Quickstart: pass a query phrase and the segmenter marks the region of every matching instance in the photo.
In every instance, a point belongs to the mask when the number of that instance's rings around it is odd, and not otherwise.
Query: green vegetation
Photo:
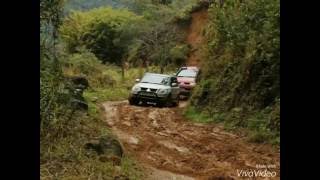
[[[240,108],[235,108],[230,112],[218,112],[210,115],[210,114],[204,111],[199,111],[193,106],[189,106],[184,112],[184,116],[190,120],[194,122],[201,123],[213,123],[222,124],[226,130],[235,132],[247,135],[250,142],[260,143],[264,143],[266,142],[278,146],[280,143],[280,136],[279,132],[270,131],[271,122],[276,122],[271,118],[278,118],[278,123],[280,119],[279,111],[279,103],[276,108],[278,108],[271,113],[279,113],[270,116],[270,112],[265,110],[248,115],[244,116],[246,118],[240,117],[244,115],[239,114]],[[280,123],[276,125],[272,125],[275,126],[280,127]],[[244,125],[239,123],[247,123]]]
[[[59,113],[64,108],[66,112],[54,118],[49,125],[42,124],[41,147],[41,179],[83,179],[94,178],[92,179],[107,178],[111,179],[117,176],[125,176],[131,179],[140,179],[144,175],[140,172],[141,168],[136,165],[133,160],[126,156],[122,158],[122,162],[120,167],[113,166],[111,162],[101,162],[96,154],[88,156],[88,152],[84,148],[84,144],[90,140],[110,134],[110,132],[105,123],[102,108],[100,103],[109,100],[123,100],[127,99],[129,91],[136,78],[139,78],[146,70],[138,68],[132,68],[127,71],[122,79],[122,72],[120,66],[103,64],[93,54],[86,50],[82,50],[80,53],[61,55],[59,63],[61,70],[61,77],[83,76],[89,81],[89,87],[83,94],[84,98],[88,104],[88,112],[80,111],[71,106],[66,106],[58,101],[53,102],[59,107],[51,112]],[[71,94],[64,94],[66,104],[72,98]],[[59,81],[61,85],[66,85],[68,81]],[[61,87],[61,92],[65,89]]]
[[[121,74],[121,68],[119,67],[102,65],[98,60],[91,59],[87,61],[89,56],[94,57],[94,55],[85,53],[80,55],[76,54],[72,55],[68,61],[68,66],[63,63],[63,74],[66,76],[75,75],[79,72],[83,73],[83,76],[87,77],[90,83],[89,89],[84,92],[84,97],[89,106],[87,113],[77,110],[75,112],[63,115],[58,117],[56,122],[46,126],[41,126],[44,130],[41,137],[41,179],[86,179],[90,178],[95,179],[103,178],[112,179],[116,176],[125,176],[131,179],[141,179],[142,175],[140,168],[130,158],[126,156],[122,158],[122,162],[120,167],[113,166],[111,162],[101,162],[96,154],[91,154],[89,157],[87,151],[83,148],[85,143],[93,139],[111,134],[104,121],[102,108],[98,103],[107,100],[123,100],[127,98],[129,88],[122,85]],[[138,76],[138,70],[133,69],[126,74],[128,78],[124,80],[133,83],[134,79],[129,77],[133,77]]]
[[[185,43],[186,31],[184,24],[176,22],[185,15],[190,18],[190,11],[197,5],[196,1],[184,1],[184,3],[177,1],[170,3],[165,3],[154,1],[137,0],[135,1],[127,2],[129,9],[113,9],[109,7],[102,6],[85,12],[77,11],[73,11],[69,16],[65,18],[60,29],[61,37],[67,49],[68,53],[79,53],[81,49],[86,48],[95,55],[98,59],[104,63],[112,63],[123,66],[127,63],[133,66],[145,67],[154,65],[162,67],[159,72],[164,72],[165,67],[173,66],[180,66],[186,59],[189,52],[189,49]]]
[[[136,78],[140,78],[145,71],[173,73],[179,64],[187,58],[188,48],[183,42],[185,35],[173,21],[175,12],[178,6],[174,7],[168,2],[145,2],[135,1],[126,2],[129,9],[114,9],[98,3],[91,2],[78,9],[82,11],[70,11],[77,9],[67,5],[67,16],[63,15],[63,1],[58,0],[50,1],[42,0],[41,4],[41,58],[40,83],[41,91],[40,108],[41,126],[40,141],[41,179],[113,179],[117,176],[124,176],[133,179],[140,179],[143,175],[140,169],[130,157],[123,156],[121,165],[117,167],[110,162],[102,162],[96,154],[89,153],[84,147],[87,142],[110,134],[103,119],[103,112],[100,103],[109,100],[125,100]],[[76,93],[75,84],[71,80],[75,76],[88,81],[89,86],[80,95]],[[84,101],[88,104],[88,109],[81,109],[73,103],[74,99]],[[151,7],[138,12],[132,11],[133,7],[143,7],[141,6]]]
[[[225,2],[222,6],[214,4],[209,8],[209,23],[204,33],[208,42],[203,46],[203,52],[205,57],[202,68],[201,81],[192,98],[191,103],[196,110],[207,115],[214,120],[216,116],[223,117],[222,121],[227,123],[231,127],[245,127],[250,129],[255,132],[252,140],[260,142],[269,141],[279,142],[280,128],[280,119],[279,115],[280,111],[280,77],[279,73],[280,65],[280,42],[279,37],[280,13],[278,0],[260,0],[244,1],[230,0]]]
[[[61,36],[67,46],[69,53],[74,53],[78,52],[80,48],[84,47],[94,53],[96,57],[105,62],[121,64],[121,60],[126,51],[127,46],[128,46],[133,34],[136,21],[137,21],[141,18],[128,10],[115,10],[110,7],[104,7],[95,9],[85,12],[73,12],[64,20],[63,24],[60,29]]]
[[[63,0],[40,0],[40,7],[40,66],[40,116],[41,120],[40,141],[41,179],[113,179],[117,176],[125,176],[131,179],[142,179],[141,170],[130,157],[123,156],[121,165],[117,167],[110,162],[102,162],[97,155],[89,154],[84,148],[85,142],[110,134],[102,117],[103,113],[99,103],[115,100],[125,100],[136,78],[140,78],[145,71],[171,73],[179,66],[184,64],[190,52],[190,48],[185,42],[187,29],[191,19],[191,12],[207,7],[196,0],[178,0],[164,1],[142,0],[103,1],[97,0],[88,1],[70,0],[65,7]],[[204,33],[207,41],[203,46],[203,62],[199,85],[195,90],[188,108],[185,113],[188,118],[201,122],[209,123],[211,122],[224,123],[228,129],[233,130],[240,127],[247,128],[250,132],[250,140],[256,142],[269,142],[279,145],[280,123],[279,64],[279,0],[257,0],[247,1],[229,0],[222,4],[212,4],[209,9],[209,23]],[[80,96],[76,92],[75,84],[69,79],[79,76],[88,81],[89,85]],[[88,109],[76,107],[72,100],[82,98],[88,105]]]
[[[128,4],[131,10],[140,15],[146,20],[139,32],[142,33],[137,38],[128,55],[130,63],[135,65],[144,67],[150,65],[154,65],[162,67],[159,72],[164,72],[165,67],[179,66],[185,62],[189,53],[190,49],[185,41],[186,35],[191,18],[190,12],[200,6],[199,5],[197,0],[175,0],[163,3],[163,1],[151,1],[145,0],[135,0]]]
[[[104,135],[109,134],[109,129],[107,129],[104,121],[102,121],[101,112],[97,106],[92,103],[88,115],[81,113],[74,114],[74,118],[69,122],[64,124],[59,123],[55,126],[60,126],[59,137],[48,137],[52,135],[47,133],[47,137],[41,137],[41,152],[40,156],[41,164],[40,173],[41,179],[86,179],[90,178],[95,179],[112,179],[116,176],[124,175],[133,179],[141,179],[142,175],[140,171],[140,167],[136,165],[130,157],[125,156],[121,161],[121,166],[118,168],[112,165],[112,162],[101,162],[98,157],[98,156],[87,151],[83,147],[85,142]]]
[[[190,47],[188,45],[184,44],[179,45],[179,44],[177,45],[170,50],[169,55],[171,59],[173,64],[183,65],[188,57],[189,51],[190,51]]]
[[[72,11],[76,10],[77,11],[86,11],[91,9],[100,7],[105,6],[110,6],[114,8],[120,8],[125,6],[124,1],[124,0],[85,0],[67,0],[65,3],[64,10],[66,14],[67,14]]]
[[[96,154],[89,154],[84,148],[85,143],[93,139],[101,137],[110,133],[103,120],[102,111],[98,104],[92,98],[96,97],[107,100],[112,98],[123,99],[128,96],[127,89],[119,85],[122,76],[120,67],[113,65],[105,65],[101,64],[101,60],[88,50],[80,46],[74,54],[64,50],[64,46],[59,39],[61,38],[58,30],[63,22],[62,9],[63,5],[62,1],[40,1],[41,13],[41,38],[40,45],[41,49],[40,60],[41,64],[40,75],[40,115],[41,119],[40,142],[40,179],[112,179],[117,176],[126,176],[132,179],[141,179],[142,174],[140,169],[133,161],[130,157],[123,156],[121,165],[117,167],[110,162],[101,162]],[[68,77],[81,76],[88,80],[90,86],[84,93],[84,98],[89,106],[87,112],[76,107],[72,102],[76,97],[74,93],[75,87]],[[136,74],[130,71],[124,75],[132,77]],[[135,82],[131,78],[130,81]]]

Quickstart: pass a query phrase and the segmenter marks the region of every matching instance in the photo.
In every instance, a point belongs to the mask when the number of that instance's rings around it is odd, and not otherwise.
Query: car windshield
[[[146,74],[142,79],[140,82],[143,83],[150,83],[155,84],[168,85],[169,83],[169,77],[153,74]]]
[[[195,70],[187,69],[186,70],[182,70],[179,72],[177,76],[180,77],[196,77],[197,72]]]

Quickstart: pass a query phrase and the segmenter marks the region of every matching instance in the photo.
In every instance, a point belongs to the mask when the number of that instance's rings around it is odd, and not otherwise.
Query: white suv
[[[177,106],[179,103],[179,98],[180,88],[179,88],[176,76],[152,73],[146,73],[141,80],[139,79],[136,80],[137,84],[134,85],[131,91],[128,99],[131,106],[132,105],[137,105],[141,102],[145,103],[149,102],[153,102],[160,106]]]

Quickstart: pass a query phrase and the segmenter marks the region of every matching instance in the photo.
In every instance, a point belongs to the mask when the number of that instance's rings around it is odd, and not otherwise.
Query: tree
[[[54,45],[56,44],[56,40],[58,37],[58,29],[61,24],[62,20],[62,11],[64,3],[64,0],[40,0],[40,32],[43,33],[47,34],[51,32],[52,33],[51,36],[52,37],[54,41]]]
[[[42,124],[47,124],[56,117],[56,110],[59,108],[57,103],[59,98],[59,89],[61,86],[61,70],[57,56],[56,45],[58,34],[58,29],[61,24],[63,0],[41,0],[40,3],[40,117]]]
[[[121,66],[123,55],[127,50],[127,48],[130,44],[130,40],[134,38],[133,34],[131,32],[135,31],[128,26],[140,21],[141,17],[138,16],[131,12],[127,10],[119,10],[113,9],[109,7],[103,7],[84,12],[76,11],[70,14],[66,19],[63,24],[61,28],[61,32],[62,38],[67,45],[68,51],[71,53],[76,53],[78,48],[85,47],[95,54],[103,63],[107,62],[114,63]]]
[[[184,40],[184,35],[178,31],[177,27],[173,24],[161,23],[156,24],[151,24],[154,25],[145,29],[143,35],[138,37],[139,46],[139,50],[137,54],[138,57],[142,57],[144,61],[143,64],[146,64],[145,60],[150,60],[154,64],[160,66],[160,72],[164,72],[164,67],[171,63],[171,57],[170,53],[171,49]]]

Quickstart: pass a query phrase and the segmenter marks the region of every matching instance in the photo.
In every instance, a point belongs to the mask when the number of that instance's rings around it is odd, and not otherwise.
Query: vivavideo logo
[[[274,171],[270,171],[266,169],[264,170],[258,169],[260,170],[253,169],[249,169],[247,170],[237,170],[237,175],[240,177],[265,177],[263,178],[272,177],[276,177],[277,175],[278,174]]]
[[[255,177],[259,177],[268,178],[275,177],[277,176],[277,172],[274,170],[269,170],[272,169],[276,169],[276,165],[263,165],[257,164],[256,167],[256,169],[248,169],[244,170],[244,169],[241,170],[237,169],[237,173],[238,177],[251,177],[249,178]]]

